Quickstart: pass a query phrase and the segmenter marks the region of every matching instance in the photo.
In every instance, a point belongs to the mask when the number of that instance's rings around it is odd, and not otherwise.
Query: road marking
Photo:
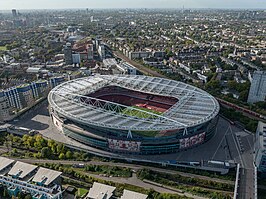
[[[221,145],[224,140],[227,133],[229,129],[229,127],[228,127],[224,135],[223,134],[223,139],[222,137],[221,141],[218,146],[214,154],[211,159],[212,161],[218,151]],[[217,126],[216,129],[215,136],[217,132]]]
[[[246,137],[247,140],[250,148],[253,153],[253,149],[248,138]]]

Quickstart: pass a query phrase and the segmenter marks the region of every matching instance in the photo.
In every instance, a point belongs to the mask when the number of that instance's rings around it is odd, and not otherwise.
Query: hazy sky
[[[181,8],[183,5],[187,8],[262,8],[266,9],[266,0],[0,0],[0,10],[9,10],[13,8],[20,9],[53,9],[76,8],[136,8]]]

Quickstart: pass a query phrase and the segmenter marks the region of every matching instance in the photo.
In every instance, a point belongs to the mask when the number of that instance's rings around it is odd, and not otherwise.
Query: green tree
[[[66,154],[66,158],[68,159],[72,159],[73,157],[73,153],[71,151],[67,151]]]
[[[65,154],[64,153],[60,153],[59,158],[60,159],[62,160],[65,159]]]
[[[44,158],[48,158],[51,154],[52,153],[50,148],[49,147],[46,147],[42,148],[41,152],[41,156]]]
[[[60,143],[57,145],[57,152],[58,154],[63,153],[65,152],[65,148],[64,144]]]
[[[32,196],[29,194],[27,194],[24,199],[32,199]]]
[[[47,144],[49,148],[50,148],[53,153],[57,153],[57,143],[53,140],[48,140],[48,144]]]
[[[38,149],[42,149],[42,148],[47,146],[47,142],[41,135],[37,135],[35,138],[34,148],[35,147]]]

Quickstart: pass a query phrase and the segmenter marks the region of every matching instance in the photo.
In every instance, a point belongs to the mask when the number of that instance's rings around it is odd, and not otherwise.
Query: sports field
[[[136,106],[132,106],[132,107],[136,108],[135,109],[135,110],[129,109],[131,108],[127,108],[123,109],[122,114],[136,117],[141,118],[156,118],[156,116],[151,116],[150,114],[140,111],[139,110],[143,110],[144,111],[159,115],[161,115],[164,113],[160,112],[150,109],[144,108]],[[137,109],[140,109],[138,110],[136,110]]]

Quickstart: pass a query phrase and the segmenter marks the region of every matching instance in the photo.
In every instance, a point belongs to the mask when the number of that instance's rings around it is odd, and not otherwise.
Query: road
[[[138,179],[135,174],[130,178],[123,178],[115,177],[109,178],[111,177],[105,177],[93,174],[89,174],[90,176],[103,180],[110,181],[116,183],[124,184],[128,184],[140,187],[147,189],[152,189],[160,193],[167,193],[176,194],[182,196],[186,196],[195,199],[208,199],[203,197],[202,197],[191,194],[186,192],[182,193],[181,194],[181,190],[176,189],[165,186],[159,186],[154,183],[150,184],[152,183],[143,182],[143,181]],[[68,176],[63,176],[63,178],[64,178],[76,181],[79,183],[79,181],[72,178],[66,177]],[[88,183],[84,183],[87,184],[89,188],[89,184]]]
[[[17,126],[37,130],[45,137],[56,140],[56,141],[65,143],[67,145],[83,149],[91,153],[106,156],[108,157],[128,159],[128,158],[139,159],[154,161],[167,161],[171,160],[182,161],[218,160],[222,161],[231,160],[241,164],[242,172],[240,178],[240,198],[252,198],[253,194],[253,160],[253,152],[254,140],[253,142],[254,135],[246,132],[232,125],[226,120],[220,117],[217,126],[214,136],[207,143],[197,146],[197,147],[180,152],[170,154],[152,155],[147,156],[143,155],[130,155],[116,154],[91,147],[75,141],[67,137],[62,133],[57,130],[51,122],[46,102],[37,108],[32,110],[17,121],[12,123]]]
[[[126,56],[120,52],[115,50],[114,55],[120,58],[134,66],[141,72],[144,74],[154,76],[156,77],[167,78],[167,77],[157,72],[142,65],[130,59]]]
[[[233,184],[233,183],[234,182],[225,180],[203,176],[201,176],[193,174],[174,171],[163,169],[152,167],[138,165],[126,164],[122,163],[106,162],[92,161],[88,162],[78,161],[53,160],[46,160],[20,159],[16,159],[14,160],[26,162],[31,164],[38,163],[47,163],[70,164],[79,164],[100,165],[119,166],[123,167],[130,168],[137,170],[146,168],[149,169],[159,172],[171,174],[177,174],[188,177],[195,178],[196,178],[224,183]],[[176,189],[171,187],[163,186],[156,185],[156,183],[148,183],[138,179],[135,173],[133,173],[132,177],[128,178],[118,177],[107,177],[96,174],[93,174],[89,173],[90,176],[100,179],[108,181],[110,181],[123,184],[129,184],[147,189],[153,189],[161,193],[171,193],[189,197],[197,199],[203,199],[204,197],[195,196],[195,195],[188,193],[182,193],[182,190]],[[231,194],[230,193],[232,192],[223,191],[219,191],[222,192]]]
[[[50,163],[63,164],[72,165],[76,164],[93,165],[100,165],[115,166],[128,168],[138,171],[136,170],[147,169],[152,170],[158,172],[170,174],[177,174],[185,177],[196,178],[204,180],[214,181],[215,182],[229,184],[234,184],[234,182],[232,181],[209,177],[195,174],[190,173],[186,173],[177,171],[164,169],[155,167],[139,165],[135,164],[119,163],[115,162],[111,162],[91,161],[87,162],[81,161],[75,161],[59,160],[39,159],[26,159],[12,158],[18,161],[21,161],[26,162],[31,164],[40,163]]]
[[[18,121],[11,123],[17,126],[36,130],[40,132],[43,136],[70,145],[76,146],[91,152],[92,153],[96,153],[102,155],[120,158],[140,158],[145,160],[156,161],[167,161],[171,160],[182,161],[190,161],[213,160],[218,160],[223,161],[233,159],[239,160],[235,157],[239,155],[233,153],[235,156],[231,158],[228,154],[230,154],[229,149],[224,147],[226,143],[223,143],[223,146],[220,146],[220,141],[224,139],[225,135],[224,129],[228,129],[229,123],[224,118],[219,118],[217,128],[214,136],[205,144],[200,145],[194,148],[180,152],[170,154],[152,155],[147,156],[145,155],[133,155],[127,154],[126,156],[122,154],[116,154],[98,149],[82,144],[71,139],[67,137],[62,133],[57,130],[52,123],[49,114],[47,107],[47,103],[42,105],[42,106],[26,115]],[[233,131],[241,131],[238,129],[233,129]],[[230,147],[235,150],[234,146]],[[236,145],[233,142],[232,145]]]

